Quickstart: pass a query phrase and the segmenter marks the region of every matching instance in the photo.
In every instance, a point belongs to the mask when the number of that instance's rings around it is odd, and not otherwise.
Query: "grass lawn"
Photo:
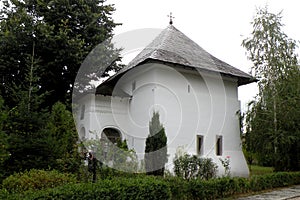
[[[269,173],[271,173],[275,170],[271,167],[266,167],[255,165],[249,165],[250,175],[250,176],[255,175],[261,175]]]

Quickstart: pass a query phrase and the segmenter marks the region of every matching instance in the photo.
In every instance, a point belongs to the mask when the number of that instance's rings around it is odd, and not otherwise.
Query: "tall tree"
[[[164,173],[165,163],[167,163],[168,158],[167,157],[167,138],[165,132],[165,130],[159,119],[159,114],[158,112],[154,112],[151,120],[149,123],[149,134],[146,140],[145,155],[145,166],[147,174],[151,175],[162,176],[163,176]]]
[[[297,64],[297,56],[295,50],[297,46],[296,41],[289,38],[282,30],[283,25],[281,21],[282,18],[281,13],[275,14],[268,12],[268,8],[267,7],[263,8],[259,8],[254,19],[252,23],[253,29],[251,37],[247,38],[242,42],[242,46],[246,48],[248,54],[248,58],[254,63],[252,69],[256,77],[260,78],[259,84],[263,87],[269,84],[270,85],[279,78],[285,75],[285,72],[290,69]]]
[[[72,114],[71,112],[67,110],[66,106],[60,102],[54,104],[45,128],[43,132],[47,137],[47,141],[48,147],[51,151],[48,161],[49,167],[65,172],[75,172],[77,171],[81,161],[79,157],[78,147],[77,143],[78,139],[78,135],[76,129]]]
[[[1,96],[0,97],[0,175],[0,181],[1,181],[5,172],[5,168],[4,165],[5,161],[9,158],[8,143],[8,137],[6,133],[4,131],[4,125],[5,125],[8,114],[8,112],[6,108],[4,106],[4,102]]]
[[[19,102],[14,108],[10,109],[4,128],[5,134],[8,138],[8,149],[10,156],[5,161],[5,172],[4,177],[12,173],[27,170],[34,168],[39,169],[47,169],[52,168],[64,171],[73,172],[77,170],[80,162],[76,146],[77,138],[74,122],[71,112],[66,110],[66,106],[61,103],[55,103],[50,114],[42,107],[44,101],[47,94],[39,94],[40,88],[38,84],[39,77],[38,72],[39,63],[35,56],[35,45],[33,44],[32,54],[27,56],[25,80],[21,85],[15,87],[13,95]]]
[[[267,163],[271,161],[277,170],[282,170],[283,166],[289,166],[290,158],[288,158],[288,153],[283,147],[288,147],[296,140],[293,136],[295,129],[283,125],[286,119],[281,112],[293,114],[288,111],[293,109],[299,101],[299,96],[294,93],[297,89],[296,85],[300,83],[294,78],[299,72],[299,68],[297,65],[297,56],[295,53],[296,46],[296,41],[289,38],[282,30],[281,13],[277,14],[269,13],[267,7],[257,10],[257,13],[252,23],[253,27],[252,36],[244,40],[242,44],[246,49],[248,54],[248,58],[254,63],[252,68],[254,75],[260,79],[259,83],[259,93],[255,101],[253,101],[246,118],[247,120],[246,146],[248,150],[258,154],[259,159]],[[292,92],[283,87],[287,82],[292,81],[294,86]],[[287,101],[283,98],[294,99],[291,101]],[[296,118],[293,117],[289,119],[295,122]],[[286,158],[283,163],[282,156]],[[285,104],[285,109],[282,108]]]
[[[48,114],[41,106],[45,98],[45,94],[39,94],[40,88],[37,83],[39,79],[38,73],[39,61],[35,56],[35,49],[33,43],[32,47],[31,54],[26,55],[25,63],[26,63],[24,71],[24,82],[18,86],[14,84],[11,88],[11,97],[13,97],[17,103],[14,107],[10,109],[4,129],[9,137],[8,142],[9,145],[8,150],[10,153],[9,159],[5,162],[7,175],[17,171],[22,171],[28,169],[35,168],[44,169],[48,168],[48,156],[51,155],[51,150],[48,146],[47,141],[48,136],[44,135],[42,131],[45,127],[48,116]]]
[[[26,60],[26,55],[31,53],[32,45],[35,44],[36,56],[40,61],[38,72],[40,77],[39,84],[41,94],[48,90],[49,94],[48,100],[46,104],[51,106],[55,102],[59,101],[64,102],[69,102],[76,75],[79,68],[84,59],[93,48],[100,43],[112,36],[113,28],[118,25],[112,20],[111,16],[114,11],[113,5],[105,4],[105,0],[27,0],[22,1],[13,0],[9,1],[3,1],[4,6],[1,10],[0,25],[0,70],[1,82],[0,87],[4,99],[9,101],[11,108],[18,103],[11,100],[11,88],[13,84],[19,85],[25,80]],[[115,52],[114,46],[107,46],[111,52]],[[112,63],[110,69],[118,69],[118,67]]]

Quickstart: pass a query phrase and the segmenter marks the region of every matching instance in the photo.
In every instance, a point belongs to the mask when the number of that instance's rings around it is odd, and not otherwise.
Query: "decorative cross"
[[[172,25],[173,23],[173,19],[176,18],[172,16],[172,12],[170,12],[170,15],[166,15],[170,18],[169,24]]]

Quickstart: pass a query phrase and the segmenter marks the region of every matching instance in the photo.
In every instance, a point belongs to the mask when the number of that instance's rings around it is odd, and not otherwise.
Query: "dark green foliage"
[[[8,1],[4,0],[0,11],[0,72],[1,76],[0,87],[0,108],[1,112],[0,117],[0,170],[1,176],[6,177],[13,173],[31,169],[56,169],[66,172],[78,172],[80,161],[77,151],[77,135],[72,116],[69,111],[72,91],[77,73],[84,59],[94,47],[112,36],[112,30],[117,24],[113,22],[111,16],[115,8],[101,0],[76,0],[72,1],[50,0],[40,0]],[[119,52],[110,43],[103,51],[118,58]],[[115,70],[119,69],[114,60],[108,64],[109,68]],[[90,68],[98,68],[97,61],[103,59],[100,55]],[[97,79],[101,72],[92,78]],[[59,100],[64,103],[54,104]],[[2,96],[5,101],[3,105]]]
[[[98,168],[97,174],[98,174],[99,179],[103,180],[107,179],[124,178],[141,178],[146,177],[146,174],[142,173],[134,173],[130,172],[122,171],[112,168],[105,166],[100,167],[102,168]]]
[[[80,163],[80,159],[77,145],[78,137],[71,111],[68,111],[65,105],[59,102],[54,104],[45,129],[44,133],[48,138],[48,146],[52,149],[51,154],[51,160],[48,160],[49,164],[48,163],[49,167],[65,172],[75,172],[78,170]]]
[[[8,141],[9,145],[8,150],[10,154],[9,159],[5,161],[6,168],[6,172],[5,176],[15,172],[26,170],[33,168],[45,169],[48,168],[47,160],[51,150],[47,145],[47,136],[43,133],[43,129],[45,128],[48,115],[45,110],[41,108],[41,104],[44,102],[45,96],[44,94],[40,94],[40,88],[37,83],[39,79],[37,71],[38,63],[34,56],[35,48],[33,47],[30,55],[27,56],[25,69],[24,80],[22,84],[11,87],[12,91],[11,95],[18,103],[12,108],[10,108],[6,123],[4,129],[7,135],[9,136]]]
[[[66,103],[70,103],[72,90],[77,72],[88,53],[99,44],[112,36],[112,30],[117,24],[113,22],[111,16],[114,11],[113,5],[106,5],[104,0],[76,0],[72,1],[50,0],[27,0],[23,1],[10,1],[11,5],[5,1],[0,11],[1,16],[0,21],[0,70],[1,78],[0,89],[4,98],[12,108],[18,101],[11,97],[11,88],[14,84],[19,85],[25,80],[26,60],[29,54],[30,56],[34,45],[36,47],[35,56],[39,61],[39,66],[38,70],[40,78],[38,82],[41,88],[41,93],[49,92],[49,99],[45,104],[50,106],[59,101]],[[114,63],[109,63],[110,69],[119,69]],[[113,53],[116,50],[111,46],[107,46],[108,50]]]
[[[77,150],[77,134],[71,112],[66,110],[66,106],[60,103],[54,105],[51,114],[40,111],[39,112],[31,110],[29,112],[25,103],[16,109],[11,111],[9,117],[9,123],[7,123],[7,131],[9,134],[9,141],[8,139],[9,146],[8,150],[11,154],[8,160],[5,161],[7,175],[11,174],[14,172],[18,172],[34,168],[39,169],[47,169],[51,168],[66,172],[76,172],[80,164],[80,159]]]
[[[165,163],[167,163],[167,138],[165,132],[165,130],[162,124],[160,124],[159,116],[159,112],[154,112],[151,120],[149,123],[149,134],[146,140],[145,155],[145,163],[146,173],[150,175],[156,175],[163,176],[164,172]]]
[[[2,187],[2,188],[6,190],[10,193],[20,193],[24,192],[28,190],[39,190],[48,188],[52,188],[69,183],[74,183],[76,182],[76,178],[74,175],[65,173],[58,173],[60,172],[54,170],[52,171],[47,171],[32,169],[32,170],[21,173],[17,173],[10,176],[3,180]]]
[[[0,198],[5,199],[81,199],[168,199],[176,199],[180,200],[199,199],[220,199],[245,193],[254,192],[293,185],[300,184],[300,172],[281,172],[258,176],[254,176],[249,179],[243,178],[232,178],[226,177],[208,180],[194,179],[188,181],[181,178],[173,177],[164,178],[158,177],[141,176],[129,177],[117,177],[98,181],[97,183],[73,183],[73,178],[68,179],[68,175],[55,175],[58,172],[53,172],[55,176],[47,177],[46,180],[50,179],[49,183],[44,183],[39,187],[33,184],[36,180],[42,180],[37,177],[30,179],[26,176],[25,180],[29,183],[30,187],[25,186],[22,190],[15,185],[7,188],[19,188],[10,190],[3,188],[0,192]],[[59,181],[51,184],[56,177],[59,180],[64,180],[66,184],[59,186],[64,181]],[[22,181],[15,180],[10,182],[20,183]],[[50,172],[42,172],[48,174]],[[18,193],[12,191],[19,191]],[[36,190],[31,190],[35,188]]]
[[[176,176],[187,180],[195,179],[199,179],[208,180],[213,178],[216,177],[217,169],[217,165],[209,158],[201,158],[197,156],[193,155],[185,154],[183,156],[175,157],[174,161],[174,172]]]
[[[167,177],[163,180],[165,180],[170,188],[171,193],[172,195],[172,199],[174,199],[183,200],[188,198],[187,193],[191,191],[190,190],[188,183],[187,185],[187,180],[177,177]]]
[[[249,103],[249,107],[246,118],[245,150],[248,160],[252,162],[254,158],[262,165],[273,166],[276,171],[300,170],[300,139],[300,120],[300,70],[297,61],[297,56],[295,52],[297,45],[296,41],[291,39],[282,31],[281,14],[273,14],[268,12],[267,8],[258,10],[253,22],[253,29],[252,36],[244,40],[242,44],[247,50],[249,58],[253,63],[253,70],[255,75],[260,79],[259,83],[259,93],[257,97],[254,101]]]
[[[251,176],[254,175],[262,175],[266,174],[275,172],[274,171],[274,168],[272,167],[266,167],[255,165],[249,165],[250,174]]]
[[[8,136],[4,131],[4,126],[6,122],[6,120],[8,116],[8,112],[6,108],[4,106],[4,102],[1,96],[0,97],[0,180],[2,180],[3,176],[5,173],[5,164],[4,166],[5,161],[9,158],[8,143]]]
[[[8,138],[8,151],[11,155],[5,161],[5,171],[4,176],[8,176],[14,172],[18,172],[34,168],[39,169],[47,169],[51,168],[58,169],[62,171],[76,171],[79,165],[76,146],[77,136],[73,119],[72,114],[66,110],[66,106],[60,103],[55,104],[51,113],[47,112],[43,105],[48,95],[42,92],[39,83],[40,77],[38,72],[39,64],[39,59],[36,58],[36,48],[33,42],[32,53],[25,58],[26,63],[24,71],[24,80],[20,85],[13,84],[11,96],[15,99],[17,103],[14,107],[9,109],[5,125],[3,128]]]
[[[6,172],[9,174],[16,171],[28,170],[32,168],[43,169],[54,168],[63,171],[76,171],[79,164],[79,160],[76,155],[77,153],[75,145],[77,140],[77,135],[74,126],[73,119],[70,112],[66,110],[62,104],[59,103],[53,106],[53,110],[50,116],[45,112],[27,111],[26,105],[22,105],[17,109],[10,112],[9,120],[11,121],[7,125],[7,130],[10,134],[9,140],[9,152],[12,154],[6,162]]]
[[[300,179],[300,175],[299,172],[292,173],[284,172],[277,172],[279,173],[274,173],[268,174],[261,176],[255,176],[251,177],[250,182],[250,187],[252,191],[260,191],[262,190],[275,188],[279,187],[283,187],[296,184],[299,184]]]
[[[151,177],[145,177],[141,179],[139,178],[131,179],[133,178],[121,179],[103,180],[94,184],[90,183],[80,184],[67,184],[63,186],[52,189],[44,190],[33,192],[34,191],[29,191],[25,193],[16,195],[11,195],[15,198],[30,199],[76,199],[80,200],[85,199],[136,199],[145,200],[143,199],[155,200],[166,199],[166,200],[171,198],[170,190],[166,183],[165,184],[163,180],[159,180]]]
[[[300,183],[300,172],[289,173],[285,172],[281,172],[279,173],[274,173],[266,175],[256,176],[249,179],[243,178],[233,178],[225,177],[221,178],[213,179],[206,181],[198,179],[194,179],[187,181],[183,179],[173,178],[169,178],[166,180],[171,190],[172,195],[172,199],[217,199],[224,198],[239,194],[259,191],[298,184]]]
[[[300,92],[300,71],[296,69],[286,74],[286,77],[275,83],[275,85],[277,92],[276,96],[273,96],[272,92],[265,90],[264,93],[264,97],[253,103],[250,108],[246,119],[247,123],[247,129],[245,146],[248,151],[255,155],[259,163],[266,166],[274,166],[276,171],[289,170],[300,170],[300,154],[299,156],[300,148],[300,98],[299,96]],[[273,100],[276,99],[276,120],[277,128],[275,133],[274,131],[274,123],[273,119],[274,113],[274,107]]]

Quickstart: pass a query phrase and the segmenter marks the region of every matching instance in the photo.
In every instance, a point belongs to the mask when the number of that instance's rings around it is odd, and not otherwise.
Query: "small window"
[[[136,81],[133,81],[132,84],[132,93],[136,88]]]
[[[196,145],[197,150],[197,154],[199,155],[203,155],[203,144],[204,136],[200,135],[197,135],[197,147]]]
[[[84,119],[85,109],[85,105],[82,105],[81,107],[80,120],[83,120]]]
[[[190,93],[190,85],[188,85],[188,93]]]
[[[223,137],[219,135],[217,136],[216,137],[216,154],[217,156],[221,156],[223,152]]]
[[[85,129],[83,126],[80,130],[80,138],[81,140],[85,140],[86,138]]]

